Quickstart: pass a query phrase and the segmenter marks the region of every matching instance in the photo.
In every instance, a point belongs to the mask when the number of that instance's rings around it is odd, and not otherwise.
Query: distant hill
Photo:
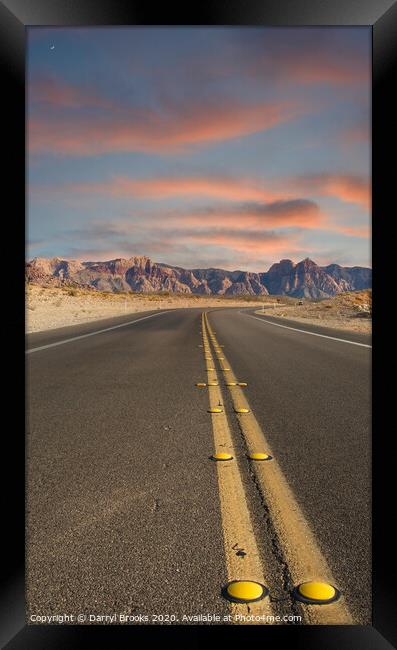
[[[28,282],[45,286],[62,286],[67,285],[89,287],[95,290],[114,292],[135,292],[148,293],[166,291],[173,293],[192,293],[206,295],[286,295],[294,297],[325,298],[346,291],[366,289],[371,287],[372,279],[372,269],[363,267],[343,267],[336,264],[321,267],[308,258],[296,263],[286,259],[272,265],[267,272],[255,273],[237,270],[231,271],[213,268],[205,269],[185,269],[154,262],[150,258],[143,256],[134,256],[128,259],[121,258],[102,262],[64,260],[57,257],[51,259],[36,257],[26,264],[26,277]]]

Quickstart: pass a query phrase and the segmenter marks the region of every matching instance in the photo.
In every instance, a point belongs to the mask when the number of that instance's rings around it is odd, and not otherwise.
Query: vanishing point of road
[[[370,337],[277,319],[253,310],[222,309],[216,310],[180,309],[142,313],[28,335],[27,352],[27,599],[29,615],[82,614],[86,617],[123,612],[137,622],[197,623],[198,617],[238,615],[278,616],[277,622],[314,623],[370,623],[371,611]],[[303,604],[291,595],[299,583],[312,580],[333,584],[342,594],[336,602],[324,605]],[[228,602],[224,588],[233,580],[253,580],[268,587],[268,597],[248,605]],[[250,452],[265,452],[273,458],[264,462],[249,460]],[[229,452],[233,460],[217,462],[210,457],[214,452]]]

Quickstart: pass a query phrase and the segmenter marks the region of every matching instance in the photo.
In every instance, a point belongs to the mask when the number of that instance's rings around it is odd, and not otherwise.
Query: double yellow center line
[[[266,579],[252,525],[241,477],[235,460],[236,454],[228,421],[223,405],[221,389],[218,383],[218,378],[207,332],[206,321],[203,314],[202,321],[202,333],[204,353],[207,370],[207,383],[209,394],[209,402],[210,410],[219,409],[221,413],[211,413],[214,442],[214,453],[229,453],[234,459],[230,461],[217,462],[218,481],[228,580],[250,580],[266,585]],[[262,600],[248,604],[231,603],[232,620],[238,614],[268,615],[272,614],[269,597]]]
[[[236,455],[226,413],[223,406],[222,393],[211,349],[212,344],[220,369],[223,382],[230,393],[235,413],[249,453],[265,452],[274,458],[270,461],[260,462],[251,461],[256,478],[270,515],[292,580],[295,586],[307,581],[320,581],[335,585],[335,580],[304,515],[280,468],[261,427],[251,409],[243,389],[238,383],[230,364],[211,327],[207,314],[202,313],[202,331],[204,355],[206,361],[210,409],[220,408],[223,412],[211,415],[216,452],[228,452],[235,459]],[[269,574],[263,566],[253,530],[245,494],[237,462],[233,460],[218,463],[218,479],[227,568],[229,580],[252,580],[271,587],[265,578]],[[353,620],[342,597],[341,599],[325,605],[299,605],[305,622],[313,624],[352,624]],[[272,614],[269,598],[249,604],[249,612]],[[243,560],[234,550],[243,547],[246,553]],[[233,608],[244,608],[247,612],[247,605],[232,604]]]

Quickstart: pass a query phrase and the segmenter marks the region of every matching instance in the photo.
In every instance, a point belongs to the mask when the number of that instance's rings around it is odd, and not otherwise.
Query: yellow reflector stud
[[[261,452],[255,452],[257,453],[252,453],[248,454],[248,458],[251,460],[260,461],[271,460],[272,458],[269,454]]]
[[[235,386],[238,384],[235,382],[226,382],[226,386]]]
[[[215,368],[211,367],[208,367],[207,370],[210,371],[215,371]]]
[[[238,603],[246,603],[258,601],[262,599],[268,595],[269,591],[264,585],[253,581],[236,580],[229,583],[224,591],[224,596],[230,601]]]
[[[195,384],[196,386],[201,388],[202,387],[206,387],[206,383],[200,382],[199,382]]]
[[[220,453],[216,453],[211,456],[212,459],[218,461],[226,461],[234,459],[232,455],[227,453],[222,452]]]
[[[223,409],[218,407],[214,407],[216,408],[211,408],[206,412],[213,413],[222,413],[223,411]]]
[[[246,387],[248,385],[247,382],[238,382],[238,386],[242,387]]]
[[[210,381],[206,384],[209,386],[217,386],[219,385],[217,381]]]
[[[230,371],[230,368],[222,368],[222,369],[224,372],[229,371]]]
[[[236,408],[234,409],[236,413],[243,414],[251,412],[248,410],[250,409],[244,408]]]
[[[322,582],[311,581],[300,584],[297,588],[294,589],[293,594],[296,599],[307,604],[328,604],[337,600],[340,596],[340,592],[330,584]]]
[[[217,356],[218,360],[224,360],[224,357],[220,356]]]

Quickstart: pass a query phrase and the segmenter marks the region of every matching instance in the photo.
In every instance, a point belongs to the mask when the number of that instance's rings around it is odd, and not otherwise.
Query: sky
[[[39,256],[92,261],[146,255],[155,261],[188,268],[216,267],[262,272],[281,259],[300,260],[307,257],[322,265],[333,263],[370,266],[370,124],[371,50],[370,27],[271,28],[163,27],[47,28],[28,28],[27,157],[28,185],[27,258]]]

